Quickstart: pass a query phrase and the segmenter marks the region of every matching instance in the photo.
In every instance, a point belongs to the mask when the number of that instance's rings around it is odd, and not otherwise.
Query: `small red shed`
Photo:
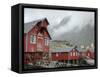
[[[52,61],[56,61],[67,62],[74,63],[78,63],[79,57],[79,51],[77,50],[78,49],[70,46],[68,46],[66,45],[66,41],[54,41],[50,42],[55,44],[50,45],[54,47],[49,47],[53,49],[51,49],[51,55]]]

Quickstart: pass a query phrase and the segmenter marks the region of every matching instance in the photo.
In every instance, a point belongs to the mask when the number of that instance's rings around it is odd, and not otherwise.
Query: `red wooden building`
[[[49,55],[48,56],[49,50],[49,43],[51,39],[51,38],[47,29],[47,28],[49,24],[48,20],[45,18],[43,19],[37,20],[32,22],[26,23],[24,25],[24,60],[25,64],[30,63],[30,62],[34,64],[35,62],[40,61],[46,59],[50,58],[48,57]]]
[[[59,61],[69,63],[74,64],[78,63],[79,59],[79,50],[78,52],[77,48],[66,46],[62,47],[53,48],[51,52],[52,61]],[[58,42],[57,41],[57,43],[58,43]]]
[[[85,53],[87,58],[95,59],[94,58],[94,51],[91,47],[90,49],[87,49]]]
[[[88,59],[89,58],[94,59],[94,49],[90,48],[88,49],[82,49],[80,50],[79,48],[80,53],[80,57],[83,58],[87,58]]]

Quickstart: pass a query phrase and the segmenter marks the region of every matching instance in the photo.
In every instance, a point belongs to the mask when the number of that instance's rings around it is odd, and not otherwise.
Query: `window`
[[[57,52],[56,55],[57,58],[59,56]]]
[[[45,38],[45,46],[48,46],[49,44],[49,39],[47,38]]]
[[[75,52],[73,52],[73,56],[75,56]]]
[[[35,44],[36,42],[36,35],[30,35],[30,43]]]
[[[88,54],[88,58],[90,56],[89,52]]]
[[[70,56],[73,56],[73,53],[71,51]]]

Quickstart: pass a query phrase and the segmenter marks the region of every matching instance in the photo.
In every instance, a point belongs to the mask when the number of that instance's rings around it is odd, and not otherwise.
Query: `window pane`
[[[75,56],[75,52],[73,52],[73,56]]]
[[[49,44],[49,39],[47,38],[45,38],[45,45],[48,46]]]
[[[47,47],[49,44],[49,39],[47,39]]]
[[[31,35],[30,38],[30,43],[34,43],[32,44],[36,43],[36,36],[35,35]]]

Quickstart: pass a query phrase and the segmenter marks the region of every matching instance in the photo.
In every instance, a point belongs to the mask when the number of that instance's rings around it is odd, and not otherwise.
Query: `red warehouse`
[[[94,49],[90,48],[88,49],[79,49],[80,53],[80,57],[83,58],[85,58],[90,59],[88,58],[94,59]]]
[[[52,45],[50,45],[54,47],[51,47],[51,55],[52,61],[57,61],[69,63],[73,64],[77,64],[79,60],[79,50],[78,52],[77,48],[71,47],[66,45],[66,41],[62,42],[63,41],[56,41],[58,42],[53,41],[52,43],[51,41]]]
[[[94,50],[92,48],[88,48],[90,49],[87,49],[85,53],[86,53],[86,57],[89,58],[94,59]]]
[[[45,18],[43,19],[37,20],[32,22],[26,23],[24,25],[24,61],[26,64],[31,62],[32,63],[34,64],[35,62],[48,59],[49,57],[48,52],[49,54],[49,43],[51,39],[51,38],[48,32],[47,28],[49,24],[48,20]]]

